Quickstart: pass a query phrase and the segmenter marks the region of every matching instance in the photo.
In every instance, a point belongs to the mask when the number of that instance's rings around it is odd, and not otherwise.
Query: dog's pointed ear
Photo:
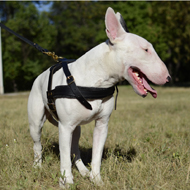
[[[112,43],[114,44],[117,40],[121,40],[122,36],[126,33],[124,29],[117,18],[115,13],[113,9],[109,7],[106,12],[105,19],[106,31],[107,35],[111,42]]]
[[[116,15],[116,16],[123,28],[126,32],[130,32],[129,31],[127,27],[126,23],[122,16],[118,11]]]

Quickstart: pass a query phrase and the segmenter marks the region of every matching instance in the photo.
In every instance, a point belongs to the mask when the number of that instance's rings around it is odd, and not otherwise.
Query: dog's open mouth
[[[141,72],[140,69],[132,67],[131,66],[128,70],[129,76],[131,77],[133,85],[132,85],[135,90],[138,91],[138,94],[144,97],[147,96],[148,92],[155,98],[157,97],[157,93],[156,90],[155,90],[149,85],[147,81],[148,81],[148,80],[144,73]]]

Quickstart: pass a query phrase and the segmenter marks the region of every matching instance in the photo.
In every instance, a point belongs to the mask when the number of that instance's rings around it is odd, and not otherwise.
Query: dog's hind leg
[[[33,88],[30,94],[28,101],[28,117],[30,130],[30,134],[33,140],[34,144],[33,148],[34,152],[34,167],[39,166],[40,168],[42,161],[42,155],[41,136],[41,131],[44,123],[46,119],[45,109],[41,95],[36,89],[34,85]]]
[[[90,172],[89,171],[86,167],[81,159],[79,147],[79,142],[81,131],[81,127],[79,126],[77,126],[73,132],[72,141],[72,145],[71,152],[74,157],[74,160],[75,164],[79,171],[82,176],[89,176]]]

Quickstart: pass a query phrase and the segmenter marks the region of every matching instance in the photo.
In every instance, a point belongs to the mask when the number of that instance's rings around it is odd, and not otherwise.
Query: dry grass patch
[[[109,124],[109,130],[102,161],[101,174],[105,185],[101,187],[97,187],[87,178],[82,178],[74,165],[73,172],[75,184],[71,186],[71,189],[114,189],[148,189],[165,189],[169,190],[178,189],[190,190],[190,182],[188,170],[190,170],[190,142],[189,127],[190,119],[189,115],[190,111],[190,88],[170,88],[156,87],[158,94],[158,98],[154,99],[149,95],[144,99],[135,94],[131,87],[121,86],[119,89],[119,94],[117,106],[117,110],[113,112]],[[32,169],[33,159],[33,143],[29,132],[27,116],[27,101],[28,95],[19,95],[17,96],[0,96],[0,164],[0,189],[7,189],[12,190],[25,189],[29,190],[37,189],[41,190],[43,189],[50,190],[59,189],[58,182],[60,174],[59,171],[60,166],[58,140],[58,129],[47,122],[44,127],[42,134],[43,153],[44,160],[42,169]],[[80,147],[83,159],[86,165],[90,168],[92,140],[94,122],[82,127],[82,132],[80,142]]]

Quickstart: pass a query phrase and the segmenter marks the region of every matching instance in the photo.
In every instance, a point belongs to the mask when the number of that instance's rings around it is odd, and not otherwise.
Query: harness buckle
[[[73,76],[71,75],[67,77],[67,84],[69,85],[75,82],[75,80]],[[73,81],[70,81],[71,80]]]
[[[53,102],[51,103],[47,103],[49,107],[52,107],[50,108],[52,111],[56,111],[56,108],[54,103]]]

